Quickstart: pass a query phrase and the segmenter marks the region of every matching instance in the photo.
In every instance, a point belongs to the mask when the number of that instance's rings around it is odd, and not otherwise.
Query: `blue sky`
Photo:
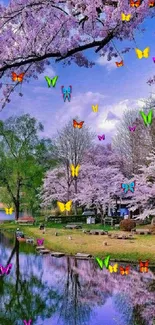
[[[113,61],[108,62],[105,57],[101,58],[91,50],[84,53],[97,64],[90,69],[78,67],[74,63],[70,66],[63,67],[62,63],[56,63],[51,59],[51,66],[48,66],[45,72],[39,76],[38,80],[31,79],[31,81],[22,85],[23,97],[19,97],[17,89],[12,98],[11,103],[6,105],[4,109],[0,114],[0,119],[4,120],[13,114],[20,115],[28,113],[36,118],[44,124],[44,136],[52,137],[69,119],[78,115],[80,121],[84,120],[86,124],[90,126],[97,135],[105,134],[106,139],[103,143],[111,142],[111,137],[115,134],[117,127],[117,120],[106,121],[108,111],[121,118],[124,110],[136,108],[138,109],[142,107],[141,99],[148,98],[151,92],[155,92],[155,86],[148,86],[146,82],[149,78],[155,74],[155,65],[151,57],[155,56],[155,34],[154,30],[155,24],[155,18],[147,19],[142,25],[147,29],[144,34],[137,32],[135,35],[136,44],[139,49],[143,50],[150,45],[150,55],[148,59],[144,58],[140,60],[137,58],[134,50],[136,46],[134,42],[118,42],[114,40],[115,45],[119,51],[126,46],[131,46],[133,50],[123,55],[125,67],[116,68],[115,61],[120,61],[119,57]],[[66,101],[64,104],[61,92],[61,85],[67,87],[71,84],[73,89],[71,102]],[[48,88],[47,83],[44,78],[45,74],[52,78],[57,74],[59,77],[55,88]],[[99,104],[99,110],[97,114],[92,111],[92,105]]]

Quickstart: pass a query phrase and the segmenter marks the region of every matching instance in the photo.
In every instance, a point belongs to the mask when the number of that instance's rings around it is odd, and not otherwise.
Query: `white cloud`
[[[109,72],[117,68],[116,64],[115,63],[117,60],[117,58],[112,58],[112,60],[110,61],[107,60],[107,55],[103,56],[105,57],[102,56],[97,59],[96,62],[98,65],[105,66],[105,67],[108,71]]]
[[[53,78],[56,74],[55,70],[50,66],[48,66],[44,69],[46,70],[38,76],[38,81],[42,81],[45,80],[44,77],[47,76],[51,78]]]

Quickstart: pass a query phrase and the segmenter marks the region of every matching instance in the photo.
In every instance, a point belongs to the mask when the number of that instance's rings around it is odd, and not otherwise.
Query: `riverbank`
[[[54,225],[51,227],[46,229],[46,233],[44,234],[38,228],[38,226],[19,226],[20,230],[23,231],[26,236],[33,237],[34,239],[39,238],[45,238],[44,246],[52,251],[57,251],[62,252],[68,255],[73,255],[79,252],[84,253],[90,254],[94,256],[104,257],[106,255],[110,254],[111,258],[121,261],[129,261],[136,262],[140,259],[144,260],[149,259],[151,264],[155,264],[155,235],[134,235],[134,239],[129,240],[117,239],[111,239],[106,235],[88,235],[83,233],[81,229],[77,230],[72,230],[64,229],[59,225]],[[17,225],[9,223],[4,223],[0,225],[1,231],[13,232],[17,229]],[[109,230],[114,234],[116,233],[128,235],[130,233],[126,232],[113,230]],[[84,225],[82,229],[88,229],[88,227]],[[55,236],[55,232],[57,232],[59,236]],[[97,228],[97,225],[91,227],[93,228]],[[98,229],[102,229],[98,225]],[[108,244],[105,246],[105,242]],[[71,239],[69,239],[71,235]]]

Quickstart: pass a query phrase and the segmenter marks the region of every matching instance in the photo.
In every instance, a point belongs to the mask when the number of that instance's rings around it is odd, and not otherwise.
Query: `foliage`
[[[125,219],[124,221],[123,219],[120,223],[120,229],[126,231],[130,231],[136,227],[136,222],[134,220],[130,219]]]
[[[37,79],[39,74],[45,70],[46,65],[50,64],[49,58],[56,59],[56,62],[63,61],[65,65],[74,62],[79,66],[91,67],[94,63],[89,61],[83,52],[88,49],[94,48],[96,53],[100,53],[100,57],[106,55],[109,62],[113,57],[117,58],[119,55],[113,40],[123,41],[124,40],[134,41],[134,32],[137,30],[143,33],[144,29],[139,25],[147,18],[154,17],[154,8],[150,9],[148,5],[148,1],[143,1],[137,9],[131,8],[129,4],[123,0],[114,1],[92,0],[76,1],[78,0],[66,1],[57,0],[41,2],[38,0],[22,0],[19,4],[18,0],[13,0],[7,6],[0,4],[1,16],[0,26],[1,34],[0,71],[0,77],[10,78],[10,72],[16,69],[16,73],[25,72],[24,80],[28,82],[31,77]],[[10,95],[19,83],[12,86],[8,82],[3,91],[4,97],[3,108],[6,102],[10,102]],[[121,12],[127,12],[132,15],[132,18],[127,24],[121,21]],[[126,47],[122,49],[121,54],[129,52],[132,47]]]

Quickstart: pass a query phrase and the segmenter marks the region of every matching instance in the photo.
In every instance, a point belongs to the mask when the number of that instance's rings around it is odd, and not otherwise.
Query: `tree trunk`
[[[75,194],[77,194],[77,179],[75,176],[75,181],[74,185],[75,189]],[[77,202],[75,202],[75,205],[74,214],[77,215]]]
[[[19,216],[19,209],[20,205],[18,200],[15,205],[15,220],[18,220]]]

